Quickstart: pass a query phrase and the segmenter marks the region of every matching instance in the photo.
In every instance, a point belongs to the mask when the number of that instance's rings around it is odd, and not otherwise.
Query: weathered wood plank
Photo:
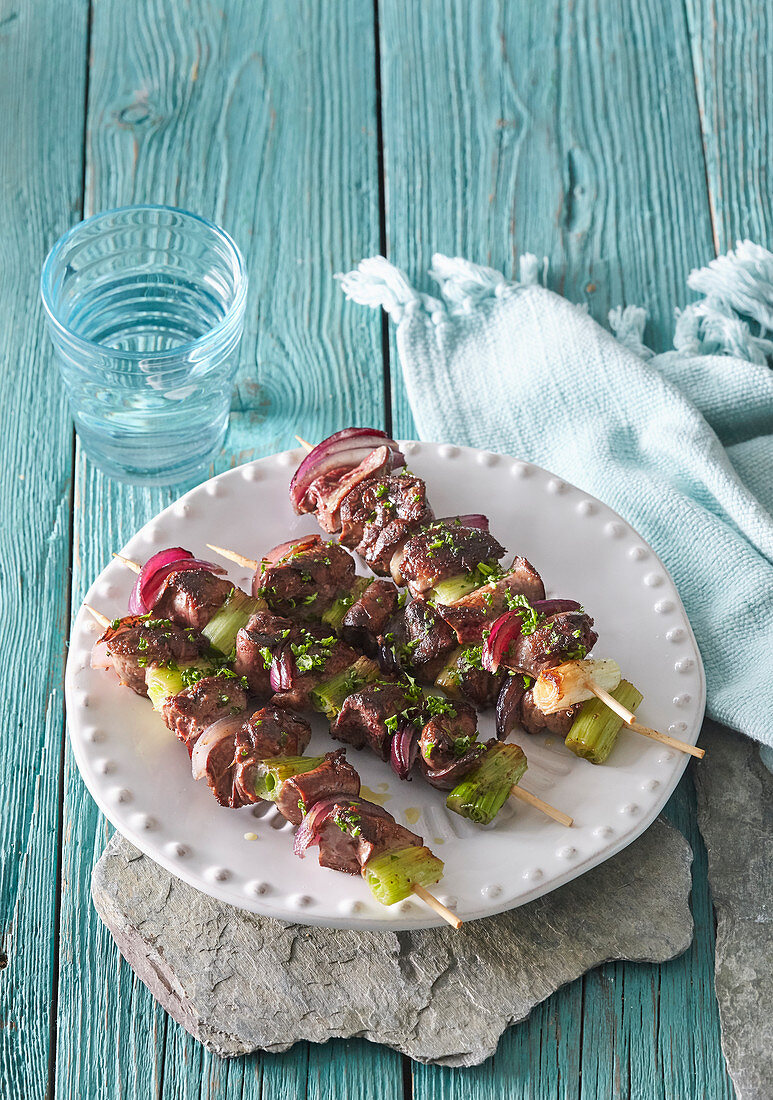
[[[92,210],[138,200],[174,202],[216,218],[232,232],[247,255],[251,284],[235,414],[217,469],[294,444],[293,432],[315,439],[354,419],[381,424],[384,417],[379,318],[343,305],[330,276],[379,248],[373,11],[354,0],[327,6],[304,0],[230,3],[223,8],[205,1],[149,0],[131,6],[103,0],[94,9],[87,156],[87,209]],[[149,1097],[295,1096],[305,1094],[310,1055],[304,1046],[287,1054],[225,1064],[210,1056],[156,1008],[146,990],[133,979],[93,914],[88,892],[91,869],[104,844],[105,827],[77,775],[68,752],[65,821],[57,1096]],[[112,552],[175,494],[109,484],[78,454],[73,606]],[[400,1061],[394,1054],[365,1046],[347,1050],[352,1097],[373,1082],[369,1097],[392,1097]],[[341,1049],[333,1044],[312,1053],[315,1096],[340,1096],[337,1080]]]
[[[499,5],[441,0],[416,6],[381,0],[380,34],[388,257],[414,274],[427,269],[433,251],[457,254],[515,273],[516,254],[527,249],[550,258],[550,284],[603,319],[615,303],[645,303],[652,314],[646,337],[656,348],[669,345],[675,304],[684,304],[688,271],[713,253],[712,232],[684,11],[662,0],[630,6],[594,2]],[[415,1070],[415,1096],[574,1096],[731,1095],[718,1043],[716,1004],[710,996],[713,932],[704,860],[688,781],[675,794],[670,809],[697,849],[693,892],[697,942],[686,957],[658,970],[624,963],[585,977],[581,1014],[578,987],[562,992],[505,1037],[490,1070],[477,1077],[420,1067]],[[409,436],[413,430],[392,340],[392,378],[395,433]],[[545,1056],[544,1027],[551,1019],[562,1042]]]
[[[773,223],[773,160],[769,138],[773,97],[773,51],[769,48],[773,31],[773,10],[766,0],[685,0],[691,38],[696,94],[700,111],[709,191],[718,253],[731,248],[738,239],[749,238],[770,248]]]
[[[681,10],[665,0],[652,0],[640,5],[609,5],[596,2],[495,5],[441,0],[414,6],[388,0],[380,5],[383,118],[389,257],[415,274],[428,268],[433,251],[457,254],[517,274],[516,255],[527,250],[550,259],[550,286],[585,304],[599,320],[620,302],[647,304],[651,319],[645,335],[655,348],[670,346],[674,306],[686,301],[685,279],[690,269],[713,252],[688,42]],[[393,396],[396,417],[409,435],[410,416],[395,366]]]
[[[88,3],[83,1],[65,5],[44,2],[0,9],[0,101],[4,106],[0,138],[0,403],[3,419],[0,495],[0,615],[3,625],[3,688],[0,694],[3,807],[0,820],[0,1089],[2,1097],[42,1097],[47,1090],[57,897],[59,794],[63,724],[62,683],[71,517],[72,431],[42,320],[38,291],[39,270],[48,248],[81,211],[82,146]]]

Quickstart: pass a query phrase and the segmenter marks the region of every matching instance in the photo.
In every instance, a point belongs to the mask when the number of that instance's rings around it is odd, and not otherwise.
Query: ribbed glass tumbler
[[[166,206],[130,206],[102,213],[77,224],[54,245],[42,268],[41,291],[49,332],[54,345],[76,427],[87,453],[102,470],[120,480],[150,484],[184,482],[200,472],[221,446],[226,429],[244,319],[247,279],[243,259],[235,243],[222,229],[197,215]]]

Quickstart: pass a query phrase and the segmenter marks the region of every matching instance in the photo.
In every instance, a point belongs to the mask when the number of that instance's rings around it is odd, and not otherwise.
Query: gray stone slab
[[[466,924],[460,932],[444,928],[401,933],[333,930],[289,924],[243,912],[207,897],[169,874],[120,837],[114,837],[94,870],[91,887],[95,905],[126,959],[168,1012],[212,1052],[234,1057],[259,1048],[281,1052],[304,1038],[320,1043],[334,1037],[364,1036],[422,1061],[458,1066],[479,1064],[493,1053],[503,1031],[561,986],[608,959],[665,960],[684,952],[693,936],[689,905],[691,849],[681,834],[660,818],[643,837],[612,859],[554,893],[509,913]]]
[[[773,1095],[773,775],[762,765],[757,744],[707,721],[699,742],[708,751],[704,760],[694,770],[698,799],[699,827],[707,846],[709,877],[717,921],[715,981],[720,1013],[723,1050],[739,1100],[770,1100]]]

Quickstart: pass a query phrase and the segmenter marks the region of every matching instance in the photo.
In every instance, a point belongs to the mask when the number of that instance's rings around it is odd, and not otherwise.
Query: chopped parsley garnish
[[[301,631],[302,642],[290,642],[290,648],[299,672],[304,673],[324,669],[330,655],[328,651],[336,642],[335,636],[319,639],[305,631]]]
[[[207,670],[194,666],[181,666],[179,670],[183,687],[188,688],[192,686],[207,675]],[[230,701],[226,697],[226,702]]]
[[[355,805],[351,805],[337,806],[333,814],[333,821],[343,832],[355,838],[361,836],[361,818]]]
[[[520,593],[506,592],[504,596],[505,604],[509,610],[518,610],[521,614],[521,634],[525,636],[532,634],[545,621],[545,616],[537,612],[532,606],[526,596]]]
[[[269,670],[273,662],[273,655],[268,646],[263,646],[258,650],[263,661],[264,669]]]
[[[478,646],[469,645],[464,648],[458,664],[459,668],[462,672],[474,670],[483,671],[482,660],[482,645]]]
[[[428,713],[432,716],[440,716],[457,717],[457,711],[449,701],[439,696],[429,695],[426,699],[426,708]]]

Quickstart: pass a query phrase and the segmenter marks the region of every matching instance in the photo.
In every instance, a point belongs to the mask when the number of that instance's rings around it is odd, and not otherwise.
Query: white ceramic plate
[[[81,774],[94,799],[118,830],[158,863],[202,891],[244,909],[290,921],[331,926],[403,929],[436,925],[440,920],[416,898],[388,908],[377,904],[363,880],[318,867],[315,848],[301,861],[292,854],[292,827],[272,808],[219,808],[204,784],[192,781],[187,754],[144,699],[119,686],[112,673],[90,668],[90,650],[99,630],[82,607],[75,622],[67,665],[66,686],[70,739]],[[508,457],[445,445],[406,443],[409,467],[426,479],[436,515],[486,512],[493,532],[510,554],[525,554],[543,575],[548,595],[577,599],[592,613],[599,638],[593,656],[613,656],[646,697],[639,711],[642,721],[694,744],[705,705],[704,675],[697,645],[674,585],[658,558],[629,525],[604,505],[539,468]],[[522,804],[509,803],[491,826],[482,829],[446,811],[442,794],[420,781],[399,782],[384,763],[366,751],[349,753],[372,797],[420,834],[445,862],[445,874],[434,893],[467,921],[510,909],[557,888],[618,852],[651,825],[681,776],[689,757],[623,729],[607,766],[594,766],[570,753],[558,737],[513,735],[527,752],[529,767],[522,785],[575,817],[575,827],[567,829]],[[215,542],[256,558],[282,540],[318,530],[313,516],[295,517],[288,499],[288,482],[303,453],[293,450],[233,469],[194,489],[151,521],[121,551],[140,562],[164,546],[182,545],[207,558],[206,542]],[[111,562],[90,589],[86,601],[111,618],[124,614],[134,576],[117,561]],[[336,746],[318,720],[309,750],[319,754]],[[493,735],[493,714],[487,711],[480,719],[482,739]],[[234,565],[230,578],[248,588],[248,574]]]

